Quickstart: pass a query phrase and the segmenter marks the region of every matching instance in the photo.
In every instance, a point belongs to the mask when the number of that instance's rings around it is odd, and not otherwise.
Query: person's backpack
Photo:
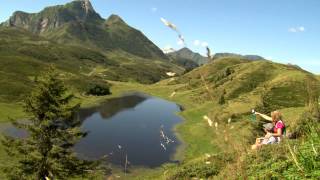
[[[284,124],[284,127],[282,129],[282,134],[285,138],[286,136],[286,126]]]

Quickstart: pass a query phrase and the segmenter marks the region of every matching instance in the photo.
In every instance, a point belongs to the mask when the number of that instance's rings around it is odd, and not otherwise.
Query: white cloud
[[[301,26],[298,28],[300,32],[304,32],[305,31],[305,27]]]
[[[271,56],[266,56],[265,59],[270,60],[275,59]]]
[[[180,39],[177,41],[177,45],[182,46],[184,45],[184,41],[181,39]]]
[[[208,45],[208,43],[204,41],[196,40],[194,40],[193,44],[194,46],[198,46],[207,47]]]
[[[297,27],[293,27],[289,28],[289,30],[287,31],[294,33],[301,32],[303,32],[307,29],[305,27],[301,26]]]
[[[296,33],[297,31],[297,29],[295,28],[289,28],[289,32]]]
[[[158,9],[156,7],[152,7],[154,8],[151,8],[151,11],[155,13],[155,11],[156,13]]]
[[[209,44],[206,42],[202,42],[201,45],[203,47],[207,47]]]
[[[162,50],[164,53],[168,53],[176,51],[171,47],[173,46],[170,45],[166,45]]]
[[[200,45],[200,41],[199,40],[195,40],[193,44],[195,45],[193,46],[199,46]]]

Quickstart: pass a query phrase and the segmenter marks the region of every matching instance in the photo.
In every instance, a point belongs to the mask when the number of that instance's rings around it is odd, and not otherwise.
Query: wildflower
[[[177,26],[163,18],[160,18],[160,19],[163,23],[164,25],[170,28],[175,31],[178,35],[179,41],[183,43],[185,46],[186,44],[185,45],[185,40],[184,38],[179,31],[177,27]]]
[[[210,59],[212,59],[211,51],[209,47],[207,45],[206,49],[207,51],[207,57]]]
[[[208,123],[211,128],[213,124],[213,122],[209,117],[205,115],[204,117],[203,115],[203,119],[207,120]]]
[[[211,162],[209,161],[204,162],[207,164],[211,164]]]
[[[176,31],[177,31],[177,29],[176,25],[175,25],[172,23],[163,18],[160,18],[160,19],[164,24],[166,26]]]
[[[230,129],[233,129],[234,127],[235,126],[231,126]]]
[[[316,156],[318,155],[318,154],[315,148],[313,143],[311,144],[312,146],[312,148]]]
[[[228,124],[232,123],[231,122],[231,118],[228,119]]]
[[[162,138],[166,138],[165,137],[163,130],[160,130],[160,135]]]
[[[211,155],[207,153],[204,155],[208,158],[212,157],[211,156]]]
[[[218,128],[218,122],[216,122],[215,125],[216,128]]]
[[[160,145],[162,146],[165,151],[166,151],[166,149],[165,145],[161,143]]]

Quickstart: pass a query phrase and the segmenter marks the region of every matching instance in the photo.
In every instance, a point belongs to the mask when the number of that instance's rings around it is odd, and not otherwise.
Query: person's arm
[[[272,123],[272,118],[271,117],[264,114],[258,113],[260,112],[255,112],[255,114],[260,116],[266,120],[271,121]]]
[[[278,128],[276,133],[268,133],[267,136],[268,138],[272,136],[277,137],[281,137],[282,135],[282,129],[280,128]]]

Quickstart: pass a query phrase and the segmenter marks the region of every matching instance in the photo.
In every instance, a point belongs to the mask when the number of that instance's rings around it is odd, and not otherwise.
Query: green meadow
[[[263,135],[261,128],[263,122],[261,118],[253,119],[251,113],[251,108],[266,113],[276,109],[282,111],[288,132],[294,132],[304,119],[303,115],[307,108],[305,105],[309,95],[303,91],[304,83],[309,80],[318,82],[312,74],[296,68],[267,61],[256,61],[252,62],[235,58],[223,58],[194,70],[182,76],[161,81],[155,84],[148,85],[135,82],[108,81],[111,85],[112,95],[103,97],[87,96],[81,93],[75,92],[77,102],[81,102],[83,107],[96,105],[108,98],[116,97],[127,92],[142,92],[174,102],[182,106],[185,110],[178,114],[185,120],[174,129],[183,143],[178,149],[174,157],[182,162],[178,165],[174,164],[167,164],[155,169],[145,169],[141,168],[133,169],[131,173],[126,175],[127,178],[148,179],[181,179],[194,177],[205,178],[223,178],[232,175],[236,177],[240,174],[243,178],[256,176],[243,169],[245,167],[249,169],[255,164],[241,164],[250,154],[259,152],[251,152],[250,145],[254,143],[256,137]],[[1,113],[2,122],[9,122],[6,117],[17,118],[23,118],[21,103],[1,103]],[[1,165],[10,162],[4,153],[0,151]],[[123,173],[115,169],[113,176],[125,177]],[[204,116],[208,117],[213,120],[214,124],[211,128]],[[225,99],[225,103],[218,103],[221,96]],[[279,146],[286,152],[284,143],[275,146]],[[231,169],[240,170],[230,174]],[[287,156],[288,164],[290,164],[290,156]],[[285,178],[280,173],[277,178]],[[292,141],[297,143],[301,141],[297,139]],[[262,71],[265,67],[269,71]],[[221,93],[224,88],[225,92]]]
[[[75,177],[74,179],[162,179],[172,180],[177,179],[318,179],[320,175],[320,145],[319,128],[320,114],[319,108],[320,90],[320,76],[306,71],[295,65],[275,63],[257,56],[253,59],[244,56],[227,53],[221,53],[210,59],[197,54],[196,59],[182,57],[178,54],[165,54],[140,31],[129,26],[118,15],[112,15],[107,19],[101,18],[87,1],[72,1],[65,5],[49,7],[38,13],[15,12],[9,21],[0,25],[0,129],[13,119],[18,120],[29,119],[24,110],[24,101],[34,89],[41,75],[50,66],[54,65],[58,73],[57,78],[62,80],[69,93],[75,96],[73,103],[80,103],[82,108],[96,106],[110,98],[118,97],[127,92],[141,92],[179,104],[184,110],[178,114],[184,120],[173,129],[182,143],[171,158],[180,162],[175,164],[168,163],[156,168],[130,167],[130,173],[124,174],[123,169],[113,168],[111,174],[104,174],[100,172],[93,172],[87,177]],[[252,110],[267,114],[276,110],[282,113],[288,136],[279,144],[264,146],[260,151],[251,151],[251,145],[255,143],[255,139],[264,135],[262,125],[267,122],[253,115]],[[8,165],[18,163],[16,158],[7,155],[2,144],[0,142],[0,179],[7,179],[4,170]],[[101,96],[88,95],[91,87],[98,85],[110,88],[111,95]],[[42,27],[38,26],[46,18],[56,19],[61,26],[57,27],[53,21]],[[185,48],[181,53],[188,57],[192,57],[196,54]],[[85,12],[82,3],[86,6],[89,10]],[[176,74],[171,77],[167,74]]]

